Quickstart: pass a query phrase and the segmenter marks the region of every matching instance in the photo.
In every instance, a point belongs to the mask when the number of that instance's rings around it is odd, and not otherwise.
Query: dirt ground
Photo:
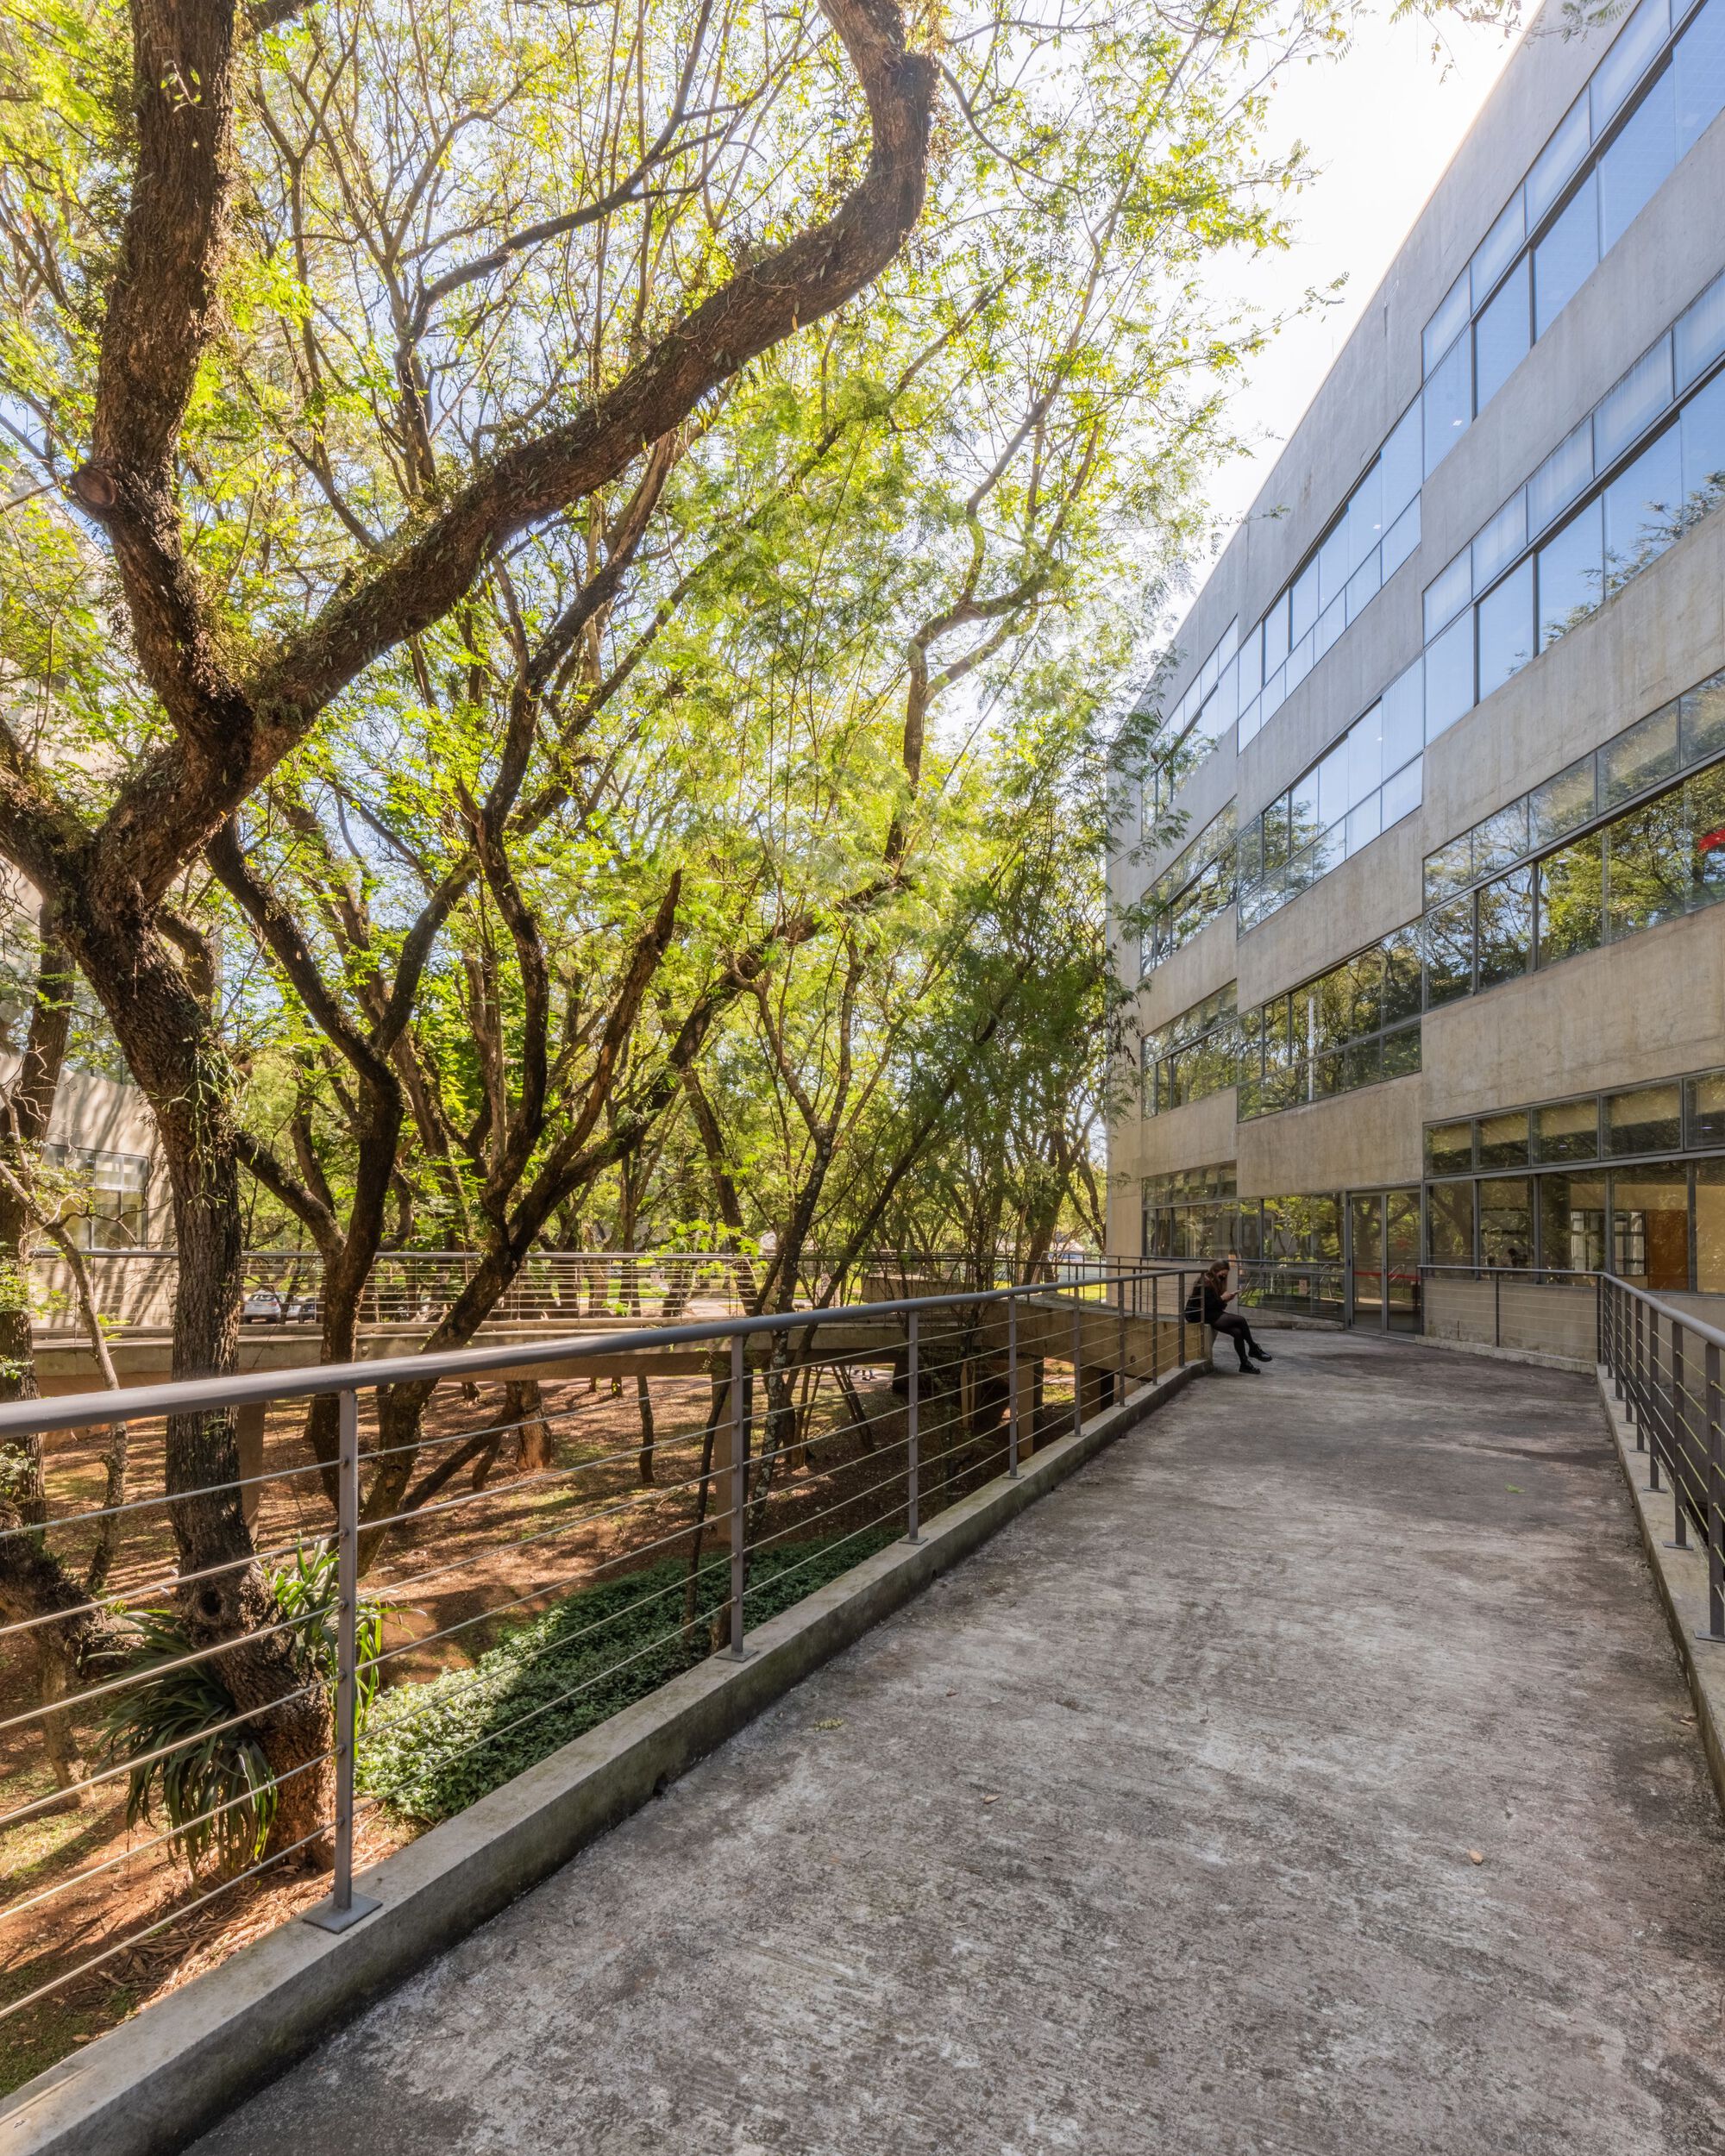
[[[429,1406],[410,1501],[454,1453],[463,1463],[390,1539],[367,1570],[365,1591],[387,1606],[382,1681],[411,1685],[465,1665],[557,1597],[693,1551],[699,1511],[705,1554],[724,1547],[726,1495],[715,1480],[702,1493],[703,1437],[713,1396],[706,1376],[655,1378],[646,1387],[654,1442],[646,1447],[637,1380],[584,1379],[543,1387],[541,1416],[513,1419],[502,1385],[443,1388]],[[0,1730],[0,2090],[16,2084],[323,1896],[323,1875],[277,1865],[236,1883],[193,1877],[150,1821],[126,1827],[124,1775],[58,1796],[37,1719]],[[841,1377],[823,1367],[803,1379],[796,1440],[753,1471],[750,1545],[845,1534],[904,1516],[906,1407],[888,1367],[863,1361]],[[254,1540],[276,1565],[330,1532],[334,1514],[303,1434],[304,1408],[286,1407],[271,1417]],[[955,1388],[921,1403],[922,1507],[928,1515],[998,1470],[1003,1438],[999,1407]],[[77,1565],[86,1558],[93,1532],[77,1520],[103,1500],[102,1434],[74,1432],[48,1441],[52,1546]],[[157,1501],[128,1514],[107,1594],[129,1608],[166,1604],[175,1565],[166,1509]],[[16,1635],[0,1644],[0,1724],[30,1714],[38,1703],[35,1657]],[[160,1426],[131,1427],[129,1497],[157,1500],[163,1485]],[[412,1836],[413,1825],[371,1810],[361,1820],[358,1860],[372,1863]],[[73,1715],[86,1773],[108,1771],[98,1709]],[[763,1388],[756,1386],[755,1455],[766,1449]],[[1066,1419],[1055,1397],[1051,1379],[1044,1426]],[[7,2012],[47,1984],[48,1996]]]

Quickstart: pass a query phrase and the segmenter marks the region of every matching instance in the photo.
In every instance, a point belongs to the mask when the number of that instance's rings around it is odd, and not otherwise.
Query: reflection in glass
[[[1677,43],[1672,68],[1676,86],[1675,111],[1675,154],[1680,159],[1725,106],[1725,4],[1720,0],[1709,0]]]
[[[1485,1267],[1525,1269],[1534,1264],[1533,1218],[1530,1182],[1525,1177],[1484,1179],[1478,1185],[1478,1210],[1480,1262]]]
[[[1590,1095],[1573,1100],[1548,1104],[1535,1110],[1534,1117],[1533,1157],[1537,1162],[1578,1161],[1596,1159],[1599,1152],[1599,1111],[1596,1099]]]
[[[1529,1156],[1528,1115],[1526,1110],[1481,1117],[1477,1125],[1478,1164],[1483,1169],[1527,1166]]]
[[[1522,868],[1484,887],[1477,895],[1477,984],[1480,990],[1527,973],[1533,957],[1533,870]]]
[[[1690,849],[1683,809],[1683,789],[1677,789],[1616,819],[1607,830],[1608,937],[1613,940],[1680,917],[1687,907],[1690,887]]]
[[[1652,1292],[1685,1291],[1690,1286],[1688,1174],[1682,1163],[1665,1163],[1637,1169],[1632,1175],[1614,1176],[1612,1182],[1612,1269],[1622,1277]]]
[[[1725,1071],[1716,1071],[1688,1081],[1685,1087],[1686,1143],[1692,1150],[1725,1146]]]
[[[1603,591],[1603,505],[1596,498],[1538,553],[1538,593],[1540,649],[1545,649],[1599,606]]]
[[[1474,700],[1475,660],[1474,626],[1471,613],[1465,612],[1427,647],[1425,655],[1425,711],[1426,737],[1428,743],[1472,706]]]
[[[1530,841],[1536,847],[1551,842],[1592,818],[1597,809],[1595,760],[1590,755],[1578,761],[1534,790],[1530,797]]]
[[[1470,1266],[1474,1263],[1474,1183],[1470,1180],[1457,1182],[1433,1184],[1427,1191],[1427,1251],[1430,1263]]]
[[[1473,985],[1473,900],[1471,894],[1434,909],[1424,918],[1424,946],[1427,1007],[1436,1008],[1471,993]]]
[[[1725,1294],[1725,1162],[1716,1160],[1696,1163],[1694,1173],[1695,1289],[1704,1294]]]
[[[1689,780],[1682,790],[1684,805],[1684,819],[1690,842],[1690,885],[1687,900],[1692,910],[1712,904],[1725,896],[1725,765],[1719,765]]]
[[[1680,1089],[1676,1083],[1628,1090],[1608,1096],[1605,1104],[1606,1150],[1613,1156],[1622,1156],[1675,1148],[1682,1144]]]
[[[1529,851],[1529,819],[1527,798],[1524,796],[1512,802],[1475,826],[1472,834],[1476,873],[1486,876],[1518,861]]]
[[[1576,840],[1538,864],[1538,965],[1544,967],[1597,947],[1602,940],[1603,881],[1602,838],[1596,832]]]
[[[1427,380],[1421,400],[1424,438],[1424,471],[1429,475],[1471,421],[1473,409],[1471,339],[1460,336]]]
[[[1531,333],[1531,279],[1529,260],[1525,255],[1475,323],[1476,409],[1482,411],[1530,348]]]
[[[1725,674],[1721,674],[1688,692],[1680,699],[1680,755],[1684,766],[1692,765],[1715,755],[1725,754]]]
[[[1530,556],[1490,592],[1477,609],[1478,646],[1478,698],[1482,701],[1525,666],[1534,654],[1534,563]]]
[[[1604,805],[1613,806],[1674,775],[1678,768],[1678,705],[1673,702],[1617,736],[1601,753],[1604,786]]]
[[[1640,572],[1678,536],[1682,529],[1683,486],[1679,428],[1671,424],[1607,488],[1603,496],[1607,592],[1614,592]]]
[[[1426,1133],[1426,1164],[1428,1174],[1441,1175],[1465,1172],[1473,1167],[1473,1125],[1471,1119],[1429,1126]]]
[[[1605,1249],[1606,1187],[1603,1179],[1554,1175],[1539,1177],[1541,1267],[1552,1270],[1590,1272],[1603,1269]]]
[[[1605,252],[1614,247],[1672,170],[1676,160],[1674,85],[1669,69],[1653,84],[1601,161],[1599,171],[1601,244]]]
[[[1596,191],[1591,182],[1584,183],[1534,252],[1535,336],[1542,336],[1597,264],[1599,254]]]

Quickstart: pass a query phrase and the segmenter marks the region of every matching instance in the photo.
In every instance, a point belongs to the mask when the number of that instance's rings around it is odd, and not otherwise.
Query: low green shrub
[[[687,1567],[682,1559],[668,1560],[617,1582],[572,1594],[492,1646],[469,1669],[386,1691],[373,1707],[361,1748],[357,1773],[361,1788],[397,1814],[426,1824],[451,1815],[707,1656],[712,1620],[729,1596],[729,1559],[721,1551],[703,1563],[697,1587],[695,1622],[682,1630]],[[745,1599],[745,1620],[755,1626],[814,1591],[894,1539],[896,1531],[884,1526],[848,1537],[787,1545],[754,1556]]]

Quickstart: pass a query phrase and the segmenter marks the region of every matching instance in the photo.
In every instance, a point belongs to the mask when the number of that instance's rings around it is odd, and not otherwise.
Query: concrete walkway
[[[1641,2156],[1725,2152],[1725,1835],[1590,1380],[1355,1337],[1288,1337],[1266,1375],[1201,1382],[616,1833],[387,2001],[198,2145],[204,2156]]]

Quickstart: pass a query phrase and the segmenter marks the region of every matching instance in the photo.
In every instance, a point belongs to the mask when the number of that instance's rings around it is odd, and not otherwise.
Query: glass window
[[[1428,643],[1466,605],[1474,591],[1470,549],[1464,548],[1426,588],[1423,597],[1424,636]]]
[[[1320,611],[1327,609],[1341,595],[1352,566],[1349,560],[1348,517],[1345,512],[1320,546],[1317,558]]]
[[[1673,335],[1677,385],[1679,391],[1690,385],[1725,349],[1725,275],[1704,289],[1677,320]]]
[[[1485,302],[1495,283],[1521,247],[1526,230],[1521,191],[1518,190],[1473,256],[1471,285],[1473,304],[1477,310]]]
[[[1588,94],[1584,90],[1533,166],[1526,184],[1526,214],[1529,229],[1535,229],[1588,153],[1591,140]]]
[[[1289,598],[1284,592],[1274,604],[1264,620],[1264,676],[1267,686],[1273,674],[1285,661],[1289,648]]]
[[[1421,536],[1421,505],[1417,497],[1397,517],[1383,541],[1380,550],[1380,585],[1389,580],[1419,546]]]
[[[1426,1162],[1428,1174],[1446,1175],[1470,1171],[1474,1165],[1472,1123],[1469,1119],[1427,1126],[1426,1136]]]
[[[1590,483],[1594,474],[1591,420],[1585,420],[1569,435],[1534,472],[1527,486],[1528,532],[1533,536],[1545,530]]]
[[[1692,911],[1725,899],[1725,765],[1718,765],[1690,779],[1684,788],[1684,823],[1690,840],[1690,880],[1689,904]]]
[[[1670,29],[1670,0],[1645,0],[1622,28],[1596,70],[1590,87],[1592,135],[1596,141],[1663,47]]]
[[[1408,409],[1384,443],[1380,457],[1383,491],[1380,511],[1386,528],[1395,522],[1418,495],[1423,470],[1421,404],[1418,399]]]
[[[1689,1247],[1688,1172],[1681,1163],[1661,1163],[1612,1177],[1612,1269],[1620,1276],[1652,1292],[1686,1291],[1690,1284]]]
[[[1710,512],[1725,492],[1725,373],[1706,385],[1685,406],[1680,418],[1682,521],[1685,528]]]
[[[1530,840],[1534,846],[1543,845],[1592,818],[1597,809],[1595,757],[1588,755],[1534,790],[1530,800]]]
[[[1598,607],[1603,594],[1603,548],[1602,506],[1597,500],[1589,505],[1539,551],[1538,604],[1542,651]]]
[[[1382,829],[1382,801],[1380,794],[1374,792],[1368,799],[1351,810],[1346,819],[1346,849],[1350,857],[1380,835]]]
[[[1598,946],[1603,937],[1603,845],[1597,832],[1578,839],[1537,864],[1538,963],[1541,968]]]
[[[1427,1007],[1434,1009],[1473,992],[1473,899],[1471,894],[1434,909],[1424,917],[1424,945]]]
[[[1682,1144],[1680,1087],[1673,1083],[1649,1087],[1634,1088],[1607,1096],[1604,1105],[1605,1150],[1615,1157],[1668,1150]]]
[[[1599,1153],[1599,1110],[1596,1097],[1589,1095],[1573,1100],[1547,1104],[1534,1112],[1533,1157],[1537,1162],[1584,1161],[1596,1159]]]
[[[1601,250],[1611,249],[1672,171],[1677,160],[1673,74],[1668,68],[1651,86],[1599,163]]]
[[[1678,157],[1684,155],[1725,106],[1725,6],[1721,0],[1709,0],[1676,44],[1672,69],[1675,83],[1675,146]]]
[[[1384,937],[1381,947],[1383,954],[1383,1020],[1387,1027],[1419,1016],[1421,1007],[1421,941],[1418,924],[1410,924]]]
[[[1601,752],[1604,780],[1604,806],[1614,806],[1675,775],[1678,768],[1678,705],[1673,702],[1621,734]]]
[[[1505,567],[1522,550],[1527,540],[1526,502],[1525,489],[1519,489],[1477,534],[1471,544],[1472,590],[1484,592]]]
[[[1558,316],[1596,267],[1598,259],[1597,212],[1595,187],[1590,179],[1584,184],[1534,252],[1535,337],[1544,336]]]
[[[1615,591],[1645,567],[1678,536],[1682,528],[1683,490],[1679,427],[1668,426],[1608,487],[1603,497],[1607,590]]]
[[[1526,1110],[1479,1118],[1477,1128],[1478,1163],[1481,1168],[1525,1167],[1529,1160],[1528,1115]]]
[[[1466,889],[1474,880],[1472,843],[1472,832],[1463,833],[1426,857],[1424,887],[1428,905],[1452,892]]]
[[[1346,623],[1352,624],[1377,593],[1381,584],[1379,555],[1375,548],[1365,561],[1351,578],[1346,587],[1345,608]]]
[[[1382,705],[1374,705],[1351,727],[1346,738],[1348,759],[1348,797],[1351,805],[1364,801],[1367,795],[1375,791],[1383,775],[1382,759]]]
[[[1694,1170],[1695,1288],[1706,1294],[1725,1293],[1725,1162],[1711,1161],[1696,1163]]]
[[[1684,818],[1681,788],[1673,791],[1616,819],[1607,830],[1607,937],[1617,939],[1682,916],[1687,907],[1690,885],[1690,849]]]
[[[1474,1183],[1471,1181],[1432,1184],[1427,1192],[1427,1248],[1429,1262],[1434,1264],[1471,1267],[1474,1262]]]
[[[1525,254],[1474,325],[1476,410],[1482,411],[1528,350],[1531,340],[1531,279],[1529,259]]]
[[[1484,1267],[1527,1269],[1534,1262],[1530,1181],[1525,1177],[1484,1179],[1478,1186],[1479,1249]]]
[[[1472,411],[1471,357],[1471,339],[1460,337],[1427,381],[1422,395],[1425,473],[1431,473],[1469,423]]]
[[[1319,578],[1316,561],[1309,563],[1295,581],[1290,591],[1290,617],[1289,633],[1291,648],[1296,649],[1308,631],[1315,624],[1319,601]]]
[[[1423,371],[1429,376],[1468,321],[1471,307],[1471,281],[1468,271],[1462,272],[1426,326],[1422,337]]]
[[[1474,701],[1474,626],[1471,613],[1465,613],[1426,649],[1425,660],[1425,703],[1426,739],[1430,742],[1472,707]]]
[[[1384,691],[1379,705],[1383,773],[1389,776],[1421,752],[1424,740],[1424,660],[1417,660]],[[1722,677],[1719,706],[1721,730],[1725,733],[1725,677]]]
[[[1670,339],[1661,339],[1609,392],[1594,412],[1594,469],[1603,472],[1659,415],[1671,402],[1672,394]]]
[[[1375,461],[1358,483],[1349,500],[1344,521],[1346,531],[1346,573],[1351,576],[1376,548],[1383,530],[1382,466]]]
[[[1603,1269],[1605,1248],[1606,1186],[1602,1178],[1555,1175],[1539,1177],[1542,1267],[1552,1271],[1596,1272]]]
[[[1522,797],[1481,822],[1472,834],[1476,872],[1483,877],[1520,860],[1529,849],[1529,821],[1527,797]]]
[[[1485,886],[1478,893],[1477,942],[1477,985],[1481,990],[1525,974],[1531,967],[1533,953],[1533,870],[1524,868]]]
[[[1420,806],[1422,799],[1422,758],[1415,758],[1385,782],[1382,790],[1381,828],[1386,830]]]
[[[1477,610],[1478,644],[1478,697],[1481,702],[1527,664],[1534,653],[1534,562],[1529,556],[1481,601]]]
[[[1711,1072],[1685,1081],[1686,1143],[1692,1150],[1725,1146],[1725,1070]]]

